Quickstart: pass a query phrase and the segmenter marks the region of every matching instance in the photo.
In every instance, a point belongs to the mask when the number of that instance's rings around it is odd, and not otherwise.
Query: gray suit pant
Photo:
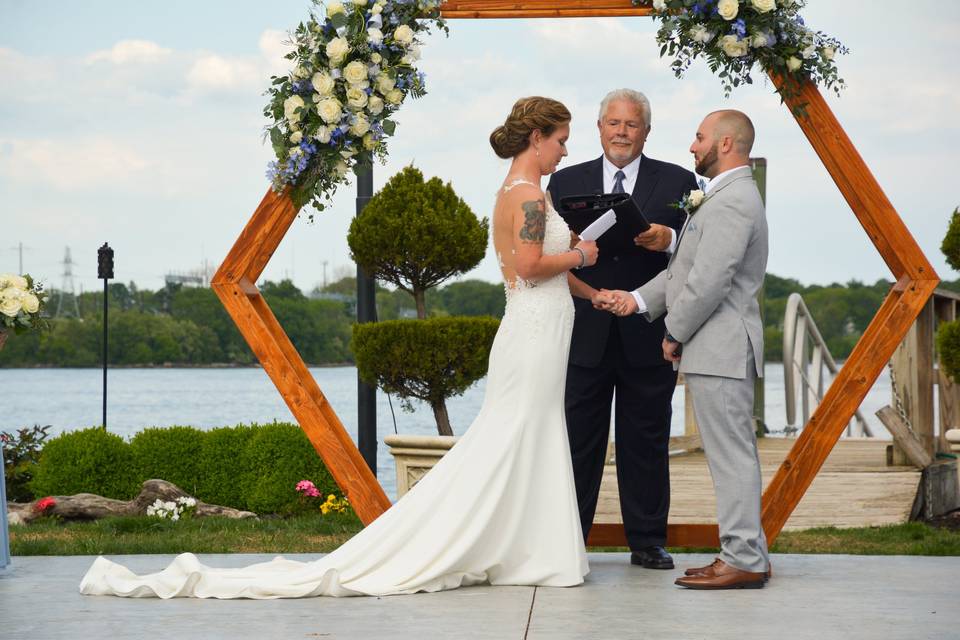
[[[743,379],[695,374],[685,374],[687,387],[693,395],[694,411],[715,489],[721,549],[720,558],[729,565],[750,572],[765,572],[769,565],[767,545],[760,518],[762,483],[761,472],[752,417],[754,393],[755,370],[752,358],[747,364],[747,376]]]

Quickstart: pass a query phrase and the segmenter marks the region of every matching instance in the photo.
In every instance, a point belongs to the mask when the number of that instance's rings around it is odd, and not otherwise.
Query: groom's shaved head
[[[749,156],[755,139],[755,132],[753,124],[747,115],[740,111],[731,109],[715,111],[709,115],[714,121],[714,138],[728,136],[732,139],[736,152],[745,156]]]

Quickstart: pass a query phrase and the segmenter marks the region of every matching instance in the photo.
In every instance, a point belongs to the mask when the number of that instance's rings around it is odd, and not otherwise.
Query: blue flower
[[[743,19],[737,19],[731,26],[731,32],[734,33],[741,39],[746,36],[747,31],[745,23]]]

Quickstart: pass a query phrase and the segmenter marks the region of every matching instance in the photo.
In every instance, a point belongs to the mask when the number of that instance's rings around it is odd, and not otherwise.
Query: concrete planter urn
[[[390,447],[390,453],[394,456],[396,468],[396,478],[397,500],[415,485],[457,441],[458,437],[450,436],[393,435],[389,435],[384,438],[384,442]]]

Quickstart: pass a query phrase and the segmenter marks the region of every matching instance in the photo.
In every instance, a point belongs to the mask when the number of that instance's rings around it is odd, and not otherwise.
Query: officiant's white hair
[[[639,108],[647,126],[650,127],[651,123],[651,109],[649,101],[643,93],[631,89],[624,88],[611,91],[604,97],[601,103],[599,113],[599,120],[603,120],[610,102],[617,100],[626,100],[634,103]]]

